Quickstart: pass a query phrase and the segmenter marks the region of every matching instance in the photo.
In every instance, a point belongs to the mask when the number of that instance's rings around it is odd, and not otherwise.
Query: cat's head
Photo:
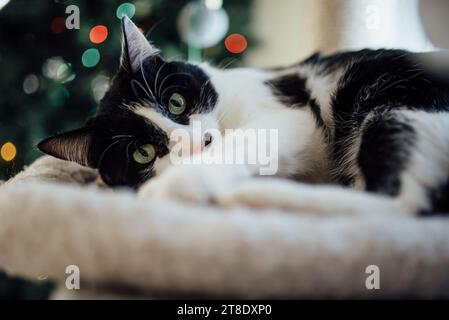
[[[126,186],[137,187],[146,180],[162,172],[169,164],[170,160],[168,156],[173,146],[170,135],[173,130],[180,128],[191,130],[193,119],[199,120],[204,124],[203,128],[218,128],[218,119],[213,114],[218,98],[218,93],[211,80],[206,68],[184,62],[175,61],[171,62],[164,60],[157,49],[151,45],[131,20],[126,17],[122,20],[123,39],[120,68],[112,81],[110,88],[101,101],[96,115],[88,120],[84,127],[43,140],[38,146],[41,151],[61,159],[77,162],[82,165],[97,168],[104,182],[112,186]],[[205,148],[211,142],[209,133],[204,131],[198,141],[192,141],[199,145],[199,149]]]

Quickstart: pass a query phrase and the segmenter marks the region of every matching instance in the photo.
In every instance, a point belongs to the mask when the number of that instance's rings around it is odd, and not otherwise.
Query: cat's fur
[[[373,213],[422,213],[449,212],[449,85],[426,71],[420,64],[420,55],[397,50],[366,50],[322,56],[317,54],[294,66],[269,70],[243,69],[220,70],[205,64],[195,65],[183,62],[166,62],[129,19],[123,18],[124,37],[121,66],[101,104],[98,112],[83,128],[47,139],[38,145],[41,150],[51,155],[98,169],[104,181],[111,186],[122,185],[136,187],[143,197],[174,198],[197,202],[216,202],[224,205],[245,204],[256,206],[273,206],[316,213],[356,214]],[[290,179],[256,177],[258,167],[241,165],[196,165],[172,166],[169,157],[173,144],[169,133],[178,128],[191,129],[192,120],[200,120],[204,129],[253,128],[277,129],[279,133],[278,155],[279,169],[276,176]],[[149,165],[142,165],[132,161],[132,154],[139,146],[148,143],[154,146],[157,156]],[[167,98],[174,92],[182,93],[187,103],[187,109],[182,115],[172,115],[167,108]],[[214,140],[203,153],[215,148]],[[305,184],[291,180],[315,183]]]

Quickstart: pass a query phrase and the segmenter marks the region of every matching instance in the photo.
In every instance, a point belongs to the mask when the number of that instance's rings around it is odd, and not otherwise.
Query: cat
[[[315,214],[365,215],[370,214],[426,215],[449,212],[449,84],[427,72],[420,64],[421,54],[398,50],[365,50],[322,55],[318,53],[299,63],[288,67],[268,69],[237,68],[222,70],[203,63],[195,64],[179,61],[166,61],[128,17],[122,20],[122,53],[119,69],[99,106],[97,114],[86,122],[84,127],[43,140],[38,146],[43,153],[98,169],[103,181],[110,186],[127,186],[137,189],[141,197],[184,200],[199,203],[216,203],[224,206],[245,205],[256,207],[273,207]],[[190,132],[194,121],[200,122],[204,132],[192,142],[191,156],[206,155],[218,144],[208,130],[220,131],[225,145],[232,135],[222,134],[229,128],[276,129],[278,133],[277,154],[269,160],[278,162],[277,176],[259,177],[260,165],[225,165],[219,164],[175,165],[171,163],[174,141],[170,140],[172,131],[182,128]],[[248,153],[244,146],[237,146],[239,152]]]

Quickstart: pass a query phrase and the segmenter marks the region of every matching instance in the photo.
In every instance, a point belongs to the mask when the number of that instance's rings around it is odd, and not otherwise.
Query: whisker
[[[126,163],[128,164],[130,159],[129,158],[129,148],[132,143],[135,143],[135,141],[131,141],[127,144],[126,149]],[[126,170],[125,172],[127,175],[128,171],[128,167],[130,166],[126,166]]]
[[[221,113],[218,117],[218,123],[220,123],[225,120],[226,117],[231,113],[232,109],[228,108],[224,110],[225,111]]]
[[[165,60],[164,62],[159,68],[156,74],[155,80],[154,83],[154,92],[155,92],[159,91],[155,88],[157,88],[157,84],[159,76],[159,75],[161,71],[167,63]],[[160,98],[159,92],[158,94],[158,98]]]
[[[145,38],[148,39],[151,33],[152,32],[166,19],[162,19],[152,25],[150,29],[145,33]]]
[[[199,98],[200,96],[199,103],[200,104],[204,103],[203,102],[204,92],[205,86],[211,81],[210,77],[208,80],[204,82],[200,89],[200,93]]]
[[[116,141],[111,143],[102,153],[98,162],[98,166],[100,166],[103,159],[107,151],[115,145],[125,139],[128,139],[125,137],[123,138],[121,138]]]
[[[174,60],[181,57],[183,57],[183,54],[178,54],[176,55],[175,55],[171,57],[166,59],[168,62],[176,61]]]
[[[140,172],[139,171],[139,175],[142,179],[147,180],[150,178],[151,178],[152,168],[153,167],[149,167],[145,169]]]
[[[174,86],[170,86],[163,90],[161,96],[159,97],[162,101],[164,96],[164,95],[166,91],[170,89],[179,87],[186,88],[187,88],[186,86],[176,85],[172,85]]]
[[[131,86],[133,86],[135,84],[139,85],[140,87],[145,93],[149,98],[151,100],[153,100],[152,96],[148,93],[148,92],[140,82],[134,79],[131,82]]]
[[[176,73],[173,73],[168,75],[164,78],[159,86],[158,93],[159,98],[160,96],[160,90],[161,92],[162,87],[166,80],[173,76],[178,75],[183,75],[191,77],[194,79],[194,78],[190,73],[184,72],[180,72]]]
[[[229,67],[229,66],[237,61],[241,60],[237,58],[233,58],[223,66],[218,65],[217,69],[218,67],[219,69],[223,70]],[[220,63],[222,63],[227,60],[224,60]]]
[[[151,90],[145,75],[144,71],[142,58],[142,54],[140,54],[140,63],[141,73],[145,83],[149,91],[150,91],[154,101],[156,101],[156,98],[154,92]]]
[[[135,136],[132,135],[116,135],[111,138],[114,140],[117,138],[131,138]]]

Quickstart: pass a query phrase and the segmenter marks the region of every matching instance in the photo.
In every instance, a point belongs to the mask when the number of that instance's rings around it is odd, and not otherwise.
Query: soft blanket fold
[[[64,285],[67,276],[65,272],[67,265],[76,265],[80,268],[81,290],[97,285],[139,289],[142,293],[168,292],[175,296],[187,296],[251,298],[346,298],[449,297],[449,221],[444,218],[373,217],[369,218],[335,217],[313,217],[273,210],[259,211],[244,208],[229,210],[212,207],[175,203],[139,200],[131,192],[103,190],[94,186],[79,186],[96,180],[94,171],[48,157],[44,157],[0,187],[0,267],[12,274],[30,278],[47,277]],[[380,271],[380,289],[368,290],[365,285],[368,275],[365,271],[368,265],[377,265]],[[61,181],[79,184],[60,184]]]

